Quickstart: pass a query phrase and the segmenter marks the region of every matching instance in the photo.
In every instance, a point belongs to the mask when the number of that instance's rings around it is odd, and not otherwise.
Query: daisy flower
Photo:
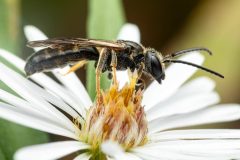
[[[198,69],[192,67],[176,64],[170,65],[166,70],[166,78],[161,86],[155,81],[144,91],[135,91],[136,75],[134,74],[128,77],[125,72],[118,72],[119,85],[117,84],[111,86],[108,91],[102,92],[103,100],[103,105],[96,106],[91,100],[86,90],[81,82],[74,73],[70,73],[64,76],[63,75],[69,68],[58,69],[51,72],[61,84],[58,83],[46,75],[42,73],[35,74],[28,79],[4,65],[0,62],[0,80],[2,81],[18,94],[17,96],[0,89],[0,99],[4,102],[0,102],[0,117],[29,127],[53,134],[71,138],[68,140],[36,145],[23,148],[17,151],[14,157],[15,160],[48,160],[57,159],[73,153],[78,154],[73,160],[109,160],[113,159],[120,160],[124,159],[133,160],[153,160],[166,159],[173,160],[178,159],[182,160],[193,159],[206,160],[236,159],[240,159],[240,130],[236,129],[191,129],[185,127],[214,123],[234,121],[240,119],[240,106],[237,104],[228,104],[216,105],[219,101],[219,96],[214,90],[215,84],[211,79],[204,77],[198,78],[185,83]],[[127,23],[122,29],[119,36],[122,39],[132,40],[138,42],[140,41],[140,35],[136,26]],[[25,62],[7,51],[0,49],[0,55],[14,65],[23,73]],[[26,26],[25,31],[28,40],[38,40],[47,38],[43,33],[33,26]],[[181,60],[194,62],[199,65],[203,64],[204,57],[198,53],[194,53],[181,57]]]

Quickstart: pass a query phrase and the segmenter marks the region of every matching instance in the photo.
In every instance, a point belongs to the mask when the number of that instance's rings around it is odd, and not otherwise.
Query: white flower
[[[111,141],[102,142],[100,151],[105,154],[107,159],[150,160],[168,159],[170,160],[181,159],[205,159],[209,160],[236,159],[240,159],[240,130],[236,129],[178,129],[181,127],[186,127],[205,124],[233,121],[240,118],[240,106],[237,104],[230,104],[216,105],[219,101],[219,95],[214,91],[215,83],[207,77],[201,77],[184,84],[196,71],[196,68],[178,64],[172,64],[166,71],[166,78],[161,86],[155,81],[144,91],[142,104],[144,108],[148,125],[147,141],[143,145],[130,148],[126,151],[115,142]],[[0,117],[20,124],[46,132],[71,138],[72,140],[53,142],[22,148],[14,156],[15,160],[48,160],[57,159],[75,152],[80,151],[78,156],[73,160],[88,160],[92,155],[91,149],[92,146],[79,138],[82,128],[78,127],[77,123],[84,123],[89,109],[93,104],[81,82],[73,72],[63,77],[59,72],[69,69],[55,70],[52,72],[62,84],[59,84],[49,77],[42,73],[36,74],[30,77],[31,81],[2,64],[0,64],[0,79],[20,96],[15,96],[3,90],[0,90],[0,99],[5,102],[0,102]],[[23,74],[25,62],[21,59],[4,50],[0,49],[0,55],[18,68]],[[33,26],[26,26],[25,32],[29,40],[34,40],[48,38]],[[132,35],[131,40],[139,41],[139,35],[136,26],[131,25],[122,29],[120,37],[128,33],[127,36]],[[194,53],[180,58],[200,65],[204,58],[198,53]],[[119,79],[122,83],[127,81],[124,71]],[[60,111],[61,110],[67,113],[68,117]],[[73,117],[74,121],[68,118],[69,116]]]

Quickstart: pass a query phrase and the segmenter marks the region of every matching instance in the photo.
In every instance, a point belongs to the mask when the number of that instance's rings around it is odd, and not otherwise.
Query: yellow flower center
[[[109,90],[101,93],[102,99],[102,103],[91,107],[88,112],[86,120],[83,125],[81,131],[80,136],[80,140],[92,145],[93,148],[98,149],[101,143],[106,140],[112,140],[118,142],[124,148],[127,150],[133,147],[142,145],[147,142],[147,123],[145,114],[144,109],[141,105],[143,90],[135,90],[137,75],[135,74],[130,77],[130,84],[127,84],[120,90],[118,84],[112,84]]]

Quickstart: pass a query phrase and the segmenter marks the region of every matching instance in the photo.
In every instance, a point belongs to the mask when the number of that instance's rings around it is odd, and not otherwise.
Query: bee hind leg
[[[66,75],[72,72],[74,72],[78,69],[84,66],[87,62],[86,60],[83,60],[79,61],[71,67],[70,68],[66,73],[63,74]]]
[[[96,84],[97,100],[97,106],[101,104],[102,102],[101,92],[100,87],[100,74],[101,74],[108,57],[107,50],[108,49],[104,48],[100,51],[99,59],[96,67]]]
[[[117,83],[116,71],[117,63],[117,56],[115,51],[112,51],[111,57],[112,55],[111,60],[112,73],[113,72],[112,74],[113,78],[113,84],[116,85]]]

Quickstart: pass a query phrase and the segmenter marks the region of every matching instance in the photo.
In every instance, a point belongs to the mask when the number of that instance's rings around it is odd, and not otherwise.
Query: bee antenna
[[[207,68],[203,67],[193,63],[179,60],[173,60],[171,59],[169,60],[169,59],[162,62],[164,63],[179,63],[189,65],[200,69],[215,75],[221,78],[224,78],[224,76],[219,73],[216,72]]]
[[[195,47],[197,48],[192,48],[179,51],[173,53],[165,56],[164,59],[166,59],[176,57],[183,54],[188,53],[195,51],[204,51],[208,53],[210,54],[208,55],[212,55],[212,53],[209,49],[202,47]]]

